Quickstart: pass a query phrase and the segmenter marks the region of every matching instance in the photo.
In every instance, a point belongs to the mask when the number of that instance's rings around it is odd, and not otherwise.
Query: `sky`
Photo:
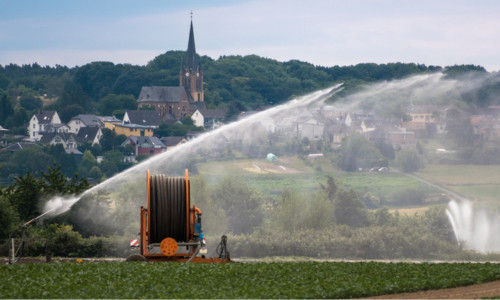
[[[468,64],[481,65],[491,72],[500,70],[500,1],[490,0],[279,0],[92,0],[0,0],[0,65],[37,63],[43,65],[79,66],[95,61],[144,65],[166,51],[187,49],[190,20],[192,15],[197,53],[216,59],[223,55],[256,55],[281,61],[295,59],[326,67],[354,65],[360,63],[413,63],[441,66]]]

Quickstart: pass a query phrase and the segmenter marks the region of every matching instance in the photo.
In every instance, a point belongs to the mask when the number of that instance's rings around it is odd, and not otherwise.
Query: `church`
[[[141,91],[138,98],[138,107],[151,106],[155,107],[161,119],[167,121],[176,120],[190,116],[196,111],[207,109],[204,102],[203,79],[203,72],[200,65],[197,61],[194,36],[193,23],[191,19],[187,51],[186,52],[186,58],[181,67],[179,75],[179,86],[152,86],[142,87]]]

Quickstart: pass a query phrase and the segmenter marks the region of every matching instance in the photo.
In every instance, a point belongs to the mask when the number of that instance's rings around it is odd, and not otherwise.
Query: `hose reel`
[[[166,238],[171,238],[177,242],[187,242],[187,234],[189,202],[189,198],[187,198],[187,190],[186,179],[179,177],[168,177],[162,174],[152,175],[150,179],[150,209],[149,243],[160,243]]]

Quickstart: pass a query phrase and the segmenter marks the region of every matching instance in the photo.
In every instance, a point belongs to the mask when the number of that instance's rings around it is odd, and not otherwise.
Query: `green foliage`
[[[2,93],[1,95],[0,93],[0,125],[5,126],[7,118],[13,114],[14,110],[11,102],[8,100],[7,95]]]
[[[0,298],[184,298],[236,298],[271,299],[302,298],[333,299],[357,298],[398,293],[454,287],[497,280],[500,276],[500,272],[496,264],[458,263],[424,263],[420,264],[404,263],[358,262],[300,262],[241,264],[234,263],[224,264],[127,263],[83,263],[46,264],[22,264],[15,267],[4,265],[0,266],[0,274],[3,279],[0,283]]]
[[[177,123],[169,124],[163,123],[158,127],[159,128],[154,130],[155,135],[162,137],[169,136],[184,136],[190,131],[204,131],[203,127],[198,127],[194,125],[193,126],[192,120],[188,117],[186,120],[188,119],[191,120],[184,123],[184,120],[182,124]]]
[[[91,110],[91,105],[89,96],[83,91],[81,86],[76,83],[72,81],[67,81],[64,86],[61,96],[58,101],[59,110],[59,114],[61,121],[66,123],[73,117],[77,114],[87,112]]]
[[[416,172],[417,171],[425,166],[424,160],[422,156],[414,149],[410,149],[406,150],[401,150],[397,153],[396,158],[396,164],[400,167],[403,172],[408,173]]]
[[[29,220],[39,215],[38,204],[41,199],[42,195],[41,186],[41,182],[34,176],[28,172],[27,174],[21,177],[16,178],[16,182],[14,185],[15,192],[11,196],[11,202],[16,208],[19,213],[20,218],[24,220]]]
[[[353,134],[343,139],[341,146],[338,165],[342,170],[351,172],[356,171],[360,168],[364,169],[368,168],[387,166],[388,162],[384,158],[380,152],[373,144],[360,134]]]
[[[97,167],[97,161],[95,157],[90,151],[91,150],[86,150],[83,155],[82,161],[79,166],[78,168],[78,172],[81,176],[85,177],[89,176],[90,171],[93,167]]]
[[[107,152],[119,147],[127,138],[125,135],[118,135],[113,131],[109,129],[105,128],[102,131],[103,135],[101,140],[100,142],[101,148],[103,152]]]
[[[36,97],[33,96],[35,95],[24,95],[19,99],[19,103],[21,107],[28,111],[37,110],[42,108],[42,102],[40,98]]]
[[[9,198],[11,193],[6,190],[0,190],[0,242],[6,239],[9,235],[13,233],[15,229],[18,229],[20,221],[19,219],[19,215],[16,209],[12,204]]]
[[[353,190],[346,191],[344,190],[340,190],[336,193],[334,213],[335,219],[336,224],[347,225],[354,227],[358,227],[367,226],[368,222],[367,211],[362,201],[361,201]]]
[[[123,116],[126,110],[133,110],[137,109],[137,102],[136,98],[132,95],[120,95],[110,94],[105,97],[99,102],[99,114],[103,116],[119,115]]]
[[[235,234],[246,233],[252,232],[254,228],[258,226],[262,223],[264,215],[262,205],[262,201],[261,197],[257,192],[246,185],[245,183],[235,179],[230,178],[226,178],[216,186],[212,192],[212,199],[214,199],[214,203],[222,208],[226,211],[226,215],[228,219],[228,229]]]

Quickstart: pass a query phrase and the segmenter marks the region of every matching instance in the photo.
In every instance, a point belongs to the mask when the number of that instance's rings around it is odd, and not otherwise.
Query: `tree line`
[[[136,101],[142,86],[179,86],[179,65],[185,55],[185,51],[169,51],[156,57],[144,66],[106,62],[94,62],[71,68],[58,65],[54,67],[33,64],[20,66],[13,64],[0,66],[0,124],[20,134],[25,133],[25,126],[31,115],[40,109],[57,110],[63,122],[69,121],[73,116],[83,113],[93,113],[101,115],[122,115],[126,109],[137,109]],[[282,62],[253,55],[246,56],[222,56],[216,59],[205,56],[198,57],[204,74],[205,90],[205,100],[209,108],[224,108],[229,111],[228,118],[245,110],[252,110],[259,107],[279,104],[293,97],[332,85],[336,82],[343,82],[347,90],[353,88],[362,83],[396,79],[415,74],[439,71],[441,67],[410,63],[393,63],[383,64],[365,63],[349,66],[324,67],[297,60]],[[470,71],[487,73],[481,66],[456,66],[446,69],[454,76]],[[495,90],[499,86],[492,82]],[[473,102],[475,96],[469,95]]]

